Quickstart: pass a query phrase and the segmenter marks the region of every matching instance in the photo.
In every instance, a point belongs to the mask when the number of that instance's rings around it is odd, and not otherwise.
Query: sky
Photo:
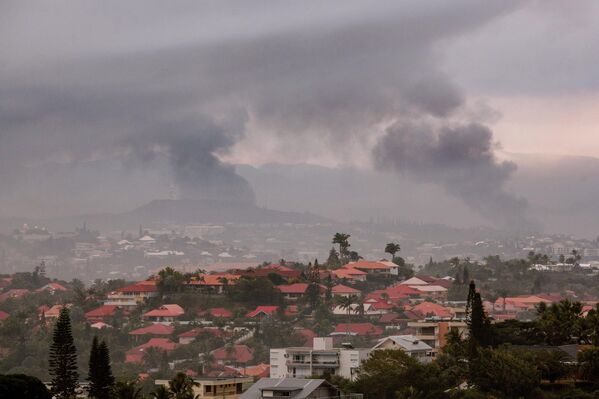
[[[251,204],[256,198],[249,184],[235,173],[234,164],[306,163],[380,170],[438,186],[489,220],[533,223],[526,218],[526,199],[504,189],[517,167],[508,154],[529,153],[599,156],[599,24],[599,3],[589,0],[573,2],[509,0],[480,2],[475,0],[299,2],[297,1],[172,1],[167,5],[157,1],[58,1],[52,2],[0,1],[0,180],[9,192],[0,196],[0,215],[11,214],[16,203],[39,206],[25,182],[44,182],[50,191],[61,191],[61,173],[50,177],[47,171],[59,165],[74,173],[90,163],[119,165],[124,181],[152,170],[170,179],[182,198],[225,198]]]

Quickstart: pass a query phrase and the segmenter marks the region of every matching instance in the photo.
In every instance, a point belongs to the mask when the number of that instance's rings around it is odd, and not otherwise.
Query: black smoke
[[[519,229],[530,229],[534,224],[526,215],[527,201],[506,192],[505,185],[517,167],[515,163],[497,160],[492,131],[482,124],[474,123],[435,126],[433,122],[422,122],[396,123],[389,127],[373,151],[373,158],[377,167],[384,169],[390,169],[426,183],[439,184],[450,194],[461,199],[474,210],[504,227]]]

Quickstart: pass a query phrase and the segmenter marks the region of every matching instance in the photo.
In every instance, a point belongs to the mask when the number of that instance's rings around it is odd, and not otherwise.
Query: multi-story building
[[[236,399],[240,398],[241,394],[253,385],[253,377],[247,377],[225,378],[216,377],[214,378],[193,378],[196,384],[193,388],[194,397],[200,399],[207,398]],[[169,380],[155,380],[155,385],[163,385],[168,387]]]
[[[370,349],[346,347],[338,348],[333,347],[333,337],[314,337],[312,347],[295,347],[272,349],[270,351],[270,378],[283,378],[287,377],[296,378],[308,378],[312,376],[325,374],[338,375],[348,379],[353,380],[357,377],[357,370],[365,359],[366,360],[370,353]]]
[[[461,320],[420,320],[422,321],[408,322],[408,327],[414,328],[417,332],[413,335],[419,340],[422,341],[431,347],[433,354],[437,352],[446,345],[446,336],[449,331],[455,328],[463,336],[467,336],[468,332],[468,328],[466,322]]]
[[[134,307],[152,297],[158,296],[158,289],[154,281],[143,281],[124,287],[120,288],[115,291],[108,294],[106,299],[104,302],[105,305],[115,305],[123,307],[129,306]]]

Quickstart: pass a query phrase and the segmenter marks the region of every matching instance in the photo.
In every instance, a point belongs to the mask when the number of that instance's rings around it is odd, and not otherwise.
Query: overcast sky
[[[303,162],[388,169],[445,187],[448,191],[479,192],[489,180],[500,190],[470,206],[478,211],[499,214],[524,207],[519,198],[509,198],[501,188],[516,166],[502,161],[506,152],[527,152],[599,156],[599,1],[450,0],[410,1],[170,1],[35,1],[0,1],[0,179],[14,185],[24,169],[43,168],[47,162],[72,165],[91,160],[113,160],[124,165],[151,166],[158,160],[166,160],[181,191],[193,197],[197,184],[217,186],[210,195],[232,195],[252,199],[251,189],[235,174],[229,163]],[[484,209],[481,203],[497,201],[503,204]]]

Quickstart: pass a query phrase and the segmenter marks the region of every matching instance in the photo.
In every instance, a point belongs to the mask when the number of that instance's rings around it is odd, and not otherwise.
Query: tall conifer
[[[50,347],[49,362],[49,372],[51,376],[52,392],[56,398],[63,399],[69,399],[75,397],[76,392],[78,385],[77,354],[72,335],[70,317],[68,308],[65,305],[61,310],[53,332],[53,340]]]

